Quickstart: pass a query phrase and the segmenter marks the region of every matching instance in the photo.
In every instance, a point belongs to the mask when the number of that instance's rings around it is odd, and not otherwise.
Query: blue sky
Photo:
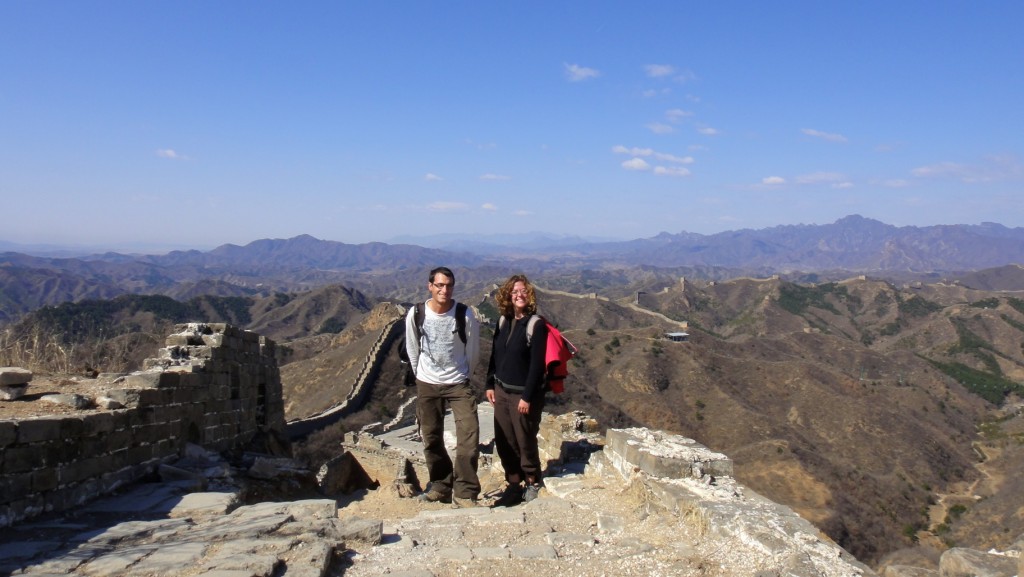
[[[993,222],[1024,227],[1024,2],[863,1],[859,2],[295,2],[37,1],[7,0],[0,3],[0,191],[3,202],[0,240],[22,243],[203,247],[304,234],[350,243],[443,233],[545,233],[628,239],[685,231],[705,234],[786,224],[826,224],[853,213],[900,226]]]

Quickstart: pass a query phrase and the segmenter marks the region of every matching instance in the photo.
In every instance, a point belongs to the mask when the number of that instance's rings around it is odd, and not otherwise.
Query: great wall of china
[[[402,322],[395,321],[382,329],[349,396],[342,405],[299,424],[286,424],[274,342],[256,334],[226,325],[193,323],[176,327],[156,358],[147,360],[144,370],[114,379],[106,395],[119,401],[121,408],[85,410],[78,414],[0,422],[0,527],[13,526],[45,513],[68,511],[129,486],[183,455],[187,443],[219,452],[239,450],[268,437],[283,437],[291,426],[293,435],[356,409],[369,392],[385,352],[401,332]],[[583,468],[589,474],[609,474],[642,489],[658,507],[683,521],[701,526],[704,537],[761,560],[761,565],[780,568],[771,575],[871,575],[875,574],[788,508],[763,498],[733,480],[731,460],[690,440],[663,432],[633,429],[609,431]],[[560,434],[548,434],[546,444],[550,463],[562,463],[577,431],[562,427]],[[374,455],[386,454],[386,446],[365,450],[352,443],[345,446],[372,471]],[[569,494],[579,487],[571,476],[551,479],[552,492]],[[382,477],[396,472],[389,456]],[[889,572],[885,575],[923,575],[927,574]],[[959,573],[933,572],[944,577]]]

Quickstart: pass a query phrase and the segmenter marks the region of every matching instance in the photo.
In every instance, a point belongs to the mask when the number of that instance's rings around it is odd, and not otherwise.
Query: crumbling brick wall
[[[0,527],[47,512],[68,510],[151,473],[161,464],[176,459],[188,441],[219,452],[246,446],[260,434],[284,435],[284,409],[274,341],[226,324],[178,324],[155,359],[147,359],[144,370],[119,378],[105,395],[124,405],[120,409],[85,411],[81,415],[0,421]]]

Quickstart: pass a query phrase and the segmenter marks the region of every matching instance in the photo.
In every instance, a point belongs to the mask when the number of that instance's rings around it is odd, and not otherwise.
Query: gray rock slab
[[[445,560],[456,561],[469,561],[473,559],[473,554],[471,549],[467,547],[450,547],[438,549],[437,554],[438,558]]]
[[[598,530],[604,533],[621,533],[625,527],[625,522],[621,517],[614,515],[599,513],[597,517],[597,522]]]
[[[14,401],[24,396],[27,389],[27,385],[17,385],[15,386],[0,386],[0,401]]]
[[[292,577],[324,577],[334,555],[335,544],[320,541],[310,540],[288,552],[287,559],[285,563],[286,569],[283,574]]]
[[[35,563],[26,564],[23,568],[25,572],[34,576],[38,574],[54,574],[69,575],[79,567],[96,556],[106,551],[106,550],[87,548],[78,548],[67,553]]]
[[[31,381],[33,377],[33,373],[27,369],[19,367],[0,367],[0,386],[16,386],[25,385]]]
[[[163,544],[142,559],[132,567],[131,572],[143,575],[172,575],[182,573],[184,568],[194,565],[202,558],[210,544],[203,542],[179,542],[177,543]]]
[[[726,455],[713,451],[691,439],[679,435],[639,428],[630,429],[609,429],[606,435],[607,441],[606,450],[611,450],[631,465],[653,476],[679,479],[691,477],[699,478],[705,474],[720,476],[733,476],[733,463]]]
[[[77,572],[90,577],[117,577],[125,574],[126,569],[157,549],[157,545],[150,545],[118,550],[98,556],[79,568]]]
[[[933,569],[904,565],[892,565],[885,568],[881,577],[940,577],[940,573],[937,569]]]
[[[504,508],[499,509],[493,509],[490,515],[482,515],[473,517],[474,524],[479,525],[514,524],[521,524],[525,522],[524,512],[518,508],[514,509]]]
[[[528,545],[524,546],[516,546],[511,549],[511,555],[513,558],[524,559],[556,560],[558,559],[557,551],[551,545]]]
[[[46,541],[41,540],[39,541],[20,541],[0,544],[0,559],[5,565],[9,562],[27,561],[41,554],[58,548],[61,544],[60,542]]]
[[[953,548],[943,552],[940,558],[939,569],[941,577],[1012,577],[1017,575],[1018,559],[1013,557],[963,548]]]
[[[508,549],[501,547],[480,547],[472,549],[473,558],[482,560],[507,559],[510,557],[510,553]]]
[[[579,545],[579,544],[591,546],[595,545],[596,541],[595,537],[590,535],[584,534],[560,532],[554,532],[545,534],[545,539],[548,544],[556,547],[570,545]]]
[[[171,518],[194,517],[206,517],[226,514],[237,506],[240,500],[238,492],[204,492],[186,494],[172,507],[168,514]]]
[[[418,513],[415,519],[420,520],[431,520],[439,522],[458,522],[479,517],[485,517],[492,514],[492,510],[485,507],[474,507],[470,508],[448,509],[425,510]]]
[[[339,520],[336,525],[339,531],[341,538],[346,542],[352,540],[376,545],[381,542],[383,535],[383,521],[379,520],[366,519],[362,519],[355,517],[347,517]]]
[[[82,410],[91,407],[94,403],[92,399],[86,396],[79,394],[50,394],[40,397],[41,401],[57,405],[69,407],[78,410]]]
[[[82,510],[87,513],[138,513],[142,512],[167,513],[178,503],[183,495],[187,494],[192,486],[175,483],[147,483],[133,487],[124,493],[100,499],[86,506]]]
[[[437,547],[452,543],[460,542],[463,538],[463,531],[461,525],[437,525],[427,527],[406,529],[403,534],[407,537],[413,540],[420,546]]]
[[[562,499],[566,499],[576,492],[584,489],[585,485],[583,479],[576,477],[567,477],[563,478],[555,477],[544,478],[544,484],[546,488],[552,495]]]
[[[76,537],[76,539],[91,547],[97,548],[112,547],[123,542],[135,542],[147,539],[152,539],[180,533],[189,529],[191,525],[190,521],[186,519],[161,519],[150,521],[131,521],[120,523],[111,527],[86,532]]]

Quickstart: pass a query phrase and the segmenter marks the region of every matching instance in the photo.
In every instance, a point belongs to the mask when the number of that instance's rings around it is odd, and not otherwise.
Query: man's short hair
[[[436,267],[430,271],[428,282],[433,283],[435,279],[437,274],[441,274],[451,279],[452,283],[456,282],[455,281],[455,275],[449,268],[445,267]]]

